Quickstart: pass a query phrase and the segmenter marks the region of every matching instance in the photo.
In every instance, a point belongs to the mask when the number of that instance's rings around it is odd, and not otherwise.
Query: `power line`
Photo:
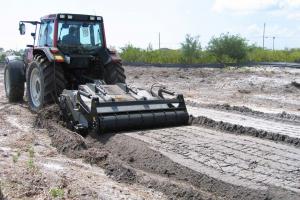
[[[161,48],[161,42],[160,33],[159,31],[158,40],[159,46],[158,44],[160,50]]]
[[[265,45],[264,46],[265,42],[265,24],[264,22],[263,33],[263,49],[264,51],[264,47]]]

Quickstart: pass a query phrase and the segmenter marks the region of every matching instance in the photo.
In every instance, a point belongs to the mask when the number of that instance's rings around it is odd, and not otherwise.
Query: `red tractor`
[[[58,96],[62,93],[63,89],[77,89],[79,85],[87,83],[92,79],[99,79],[104,80],[107,84],[124,83],[126,78],[120,58],[115,51],[111,51],[107,49],[104,29],[103,18],[98,16],[67,14],[52,14],[41,18],[41,22],[35,21],[21,21],[19,24],[20,35],[25,35],[25,22],[36,26],[35,30],[39,29],[37,43],[36,40],[36,32],[31,34],[34,39],[34,45],[27,45],[28,49],[25,50],[24,58],[12,57],[7,57],[7,64],[11,66],[5,69],[5,85],[6,93],[10,101],[18,101],[23,99],[25,79],[27,84],[27,98],[31,111],[39,111],[44,105],[56,101]]]
[[[44,105],[55,102],[59,104],[62,116],[70,128],[79,131],[96,130],[102,132],[114,130],[134,129],[184,125],[188,123],[188,115],[182,95],[171,92],[160,86],[154,85],[150,91],[130,87],[124,83],[126,78],[120,58],[115,51],[111,51],[107,48],[102,16],[70,14],[61,13],[42,17],[40,22],[36,21],[20,21],[19,30],[21,35],[25,35],[25,24],[31,24],[35,26],[35,32],[30,34],[34,37],[34,45],[28,45],[23,58],[14,56],[6,59],[5,73],[4,78],[6,95],[11,103],[23,100],[25,84],[26,82],[26,93],[29,106],[32,111],[36,112],[42,109]],[[39,38],[36,40],[37,29]],[[164,98],[166,94],[171,98]],[[152,90],[156,88],[156,93]]]

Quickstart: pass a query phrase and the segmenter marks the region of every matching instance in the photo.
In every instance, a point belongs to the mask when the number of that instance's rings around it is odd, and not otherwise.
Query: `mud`
[[[59,120],[59,111],[57,106],[50,106],[39,113],[34,124],[38,128],[42,128],[47,129],[48,134],[51,139],[51,144],[57,148],[59,152],[73,158],[82,158],[86,163],[94,164],[105,169],[106,174],[115,180],[119,182],[130,184],[137,183],[162,192],[167,195],[169,199],[215,199],[213,194],[207,191],[203,192],[199,189],[195,189],[185,182],[194,175],[184,172],[188,169],[183,169],[179,170],[181,166],[171,161],[158,152],[149,149],[146,144],[120,134],[107,134],[103,136],[94,135],[84,138],[80,135],[71,131],[67,130]],[[174,182],[168,179],[174,176]],[[175,174],[173,171],[177,171],[181,171]]]
[[[233,124],[221,121],[216,121],[212,119],[208,118],[204,116],[200,116],[196,117],[192,116],[190,118],[190,123],[194,125],[202,126],[215,129],[216,130],[225,131],[228,133],[246,135],[257,137],[264,139],[272,140],[278,142],[280,142],[292,145],[299,148],[300,146],[300,138],[290,137],[286,135],[278,134],[270,132],[263,130],[256,129],[255,127],[245,127],[241,125]]]
[[[80,158],[91,164],[95,164],[105,169],[106,174],[118,182],[129,184],[137,183],[162,192],[170,199],[271,199],[275,196],[275,199],[293,199],[295,193],[275,187],[271,187],[267,190],[257,190],[230,184],[192,170],[173,161],[161,153],[150,148],[148,144],[128,136],[124,133],[118,134],[111,134],[101,135],[93,134],[85,138],[73,132],[66,130],[60,122],[57,108],[52,106],[38,115],[35,125],[41,128],[46,128],[51,139],[53,145],[57,147],[60,153],[62,153],[73,158]],[[192,123],[196,123],[196,119],[192,119]],[[230,129],[232,133],[236,129]]]

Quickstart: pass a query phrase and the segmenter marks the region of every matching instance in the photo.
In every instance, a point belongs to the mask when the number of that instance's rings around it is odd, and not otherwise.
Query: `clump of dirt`
[[[290,144],[294,145],[296,147],[300,147],[300,140],[299,138],[295,138],[284,135],[274,133],[262,130],[256,129],[252,127],[243,127],[245,126],[233,124],[221,121],[216,121],[212,119],[208,118],[204,116],[200,116],[196,117],[192,116],[190,118],[190,123],[194,125],[200,125],[205,127],[212,128],[218,130],[225,131],[229,133],[238,134],[243,134],[271,140]]]
[[[119,162],[117,162],[113,160],[112,159],[110,163],[105,169],[106,174],[113,178],[113,179],[119,181],[117,182],[130,183],[128,184],[136,182],[137,176],[137,174],[135,170]]]
[[[291,82],[291,85],[299,89],[300,89],[300,83],[299,83],[295,81]]]

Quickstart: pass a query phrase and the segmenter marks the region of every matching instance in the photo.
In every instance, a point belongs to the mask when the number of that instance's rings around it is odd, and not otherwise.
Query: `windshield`
[[[77,49],[79,48],[84,50],[85,49],[90,50],[101,47],[103,43],[102,34],[101,24],[98,22],[93,22],[71,21],[60,21],[58,24],[58,43],[57,41],[58,46],[64,49],[68,48],[69,49]]]

